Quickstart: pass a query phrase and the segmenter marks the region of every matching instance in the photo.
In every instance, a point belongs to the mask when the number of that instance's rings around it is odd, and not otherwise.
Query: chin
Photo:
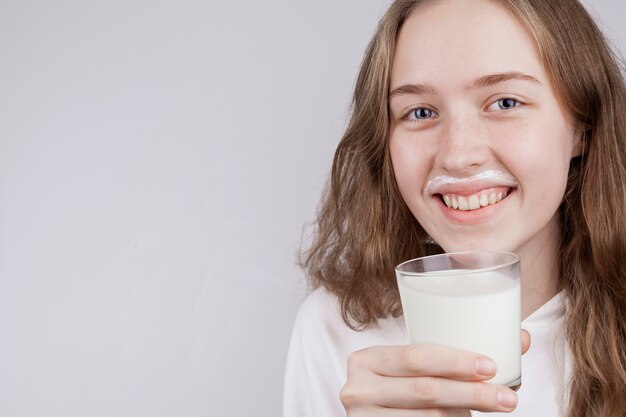
[[[444,251],[448,253],[455,252],[477,251],[506,252],[514,252],[509,245],[502,242],[499,242],[493,239],[487,239],[483,240],[473,240],[470,242],[437,242]]]

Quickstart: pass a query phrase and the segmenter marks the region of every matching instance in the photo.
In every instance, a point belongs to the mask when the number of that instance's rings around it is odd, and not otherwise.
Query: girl
[[[626,415],[626,271],[621,264],[626,258],[626,119],[626,94],[620,68],[595,24],[577,0],[396,0],[384,16],[368,48],[356,83],[351,121],[336,151],[330,182],[321,205],[315,239],[302,261],[316,290],[304,301],[295,324],[286,371],[284,416],[467,416],[484,412],[510,412],[517,416],[617,417]],[[495,363],[478,354],[432,345],[408,345],[393,267],[403,261],[432,253],[487,249],[518,253],[522,266],[523,351],[534,340],[522,363],[522,388],[517,392],[486,382],[495,372]],[[452,179],[450,186],[433,188],[426,185],[436,177]]]

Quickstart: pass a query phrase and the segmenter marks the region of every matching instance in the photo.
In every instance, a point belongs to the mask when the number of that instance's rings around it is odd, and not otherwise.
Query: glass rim
[[[453,256],[454,255],[472,255],[489,254],[506,255],[511,256],[512,260],[505,262],[499,263],[495,265],[487,267],[468,270],[458,270],[458,273],[453,270],[445,270],[451,275],[462,275],[485,272],[508,267],[520,262],[520,256],[512,252],[500,251],[462,251],[460,252],[453,252],[424,256],[405,261],[399,264],[394,268],[396,273],[408,276],[429,276],[436,271],[422,272],[407,271],[400,268],[404,266],[419,260],[440,258]]]

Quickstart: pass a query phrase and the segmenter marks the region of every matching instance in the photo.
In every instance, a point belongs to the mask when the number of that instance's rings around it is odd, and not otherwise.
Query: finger
[[[402,385],[398,382],[417,379],[415,378],[400,378],[375,376],[376,384],[355,385],[349,383],[343,386],[340,393],[340,400],[347,413],[348,417],[352,417],[358,414],[359,417],[382,417],[391,416],[395,417],[408,416],[415,417],[420,416],[427,417],[431,416],[436,417],[471,417],[470,409],[438,408],[428,408],[428,404],[420,402],[422,396],[405,388],[406,393],[401,392],[397,389]],[[396,385],[385,385],[395,381]],[[434,404],[435,400],[429,403]]]
[[[470,410],[454,409],[428,409],[416,410],[402,409],[380,408],[372,409],[371,417],[449,417],[471,417],[471,413]]]
[[[353,353],[348,359],[348,375],[359,370],[368,369],[381,376],[405,377],[426,376],[435,376],[467,381],[481,381],[486,380],[494,376],[496,372],[496,365],[493,360],[483,355],[451,348],[439,345],[414,344],[401,346],[377,346]]]
[[[383,407],[406,409],[433,409],[437,408],[470,409],[486,412],[510,412],[516,407],[518,400],[517,394],[508,388],[499,385],[481,382],[467,382],[435,377],[418,377],[416,378],[389,378],[378,386],[378,390],[370,393],[372,402]]]
[[[531,338],[529,332],[523,329],[522,330],[521,336],[522,346],[522,354],[526,353],[530,347],[531,343]]]

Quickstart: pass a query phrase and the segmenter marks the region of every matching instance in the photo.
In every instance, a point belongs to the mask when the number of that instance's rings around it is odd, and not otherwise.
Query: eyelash
[[[420,107],[422,106],[409,109],[400,119],[405,120],[411,122],[418,122],[426,120],[432,117],[424,118],[411,118],[411,116],[415,114],[416,111],[421,110],[426,110],[433,114],[438,116],[435,111],[427,107]],[[496,100],[490,104],[487,108],[488,109],[494,105],[509,99],[515,103],[513,107],[506,109],[501,108],[498,110],[495,109],[491,111],[497,111],[508,112],[513,110],[526,103],[516,98],[510,97],[503,97]]]
[[[509,111],[518,107],[519,105],[523,104],[520,100],[512,97],[504,97],[499,99],[498,99],[489,105],[488,108],[489,108],[495,104],[508,100],[512,101],[516,104],[514,106],[508,109],[499,109],[502,111]]]

